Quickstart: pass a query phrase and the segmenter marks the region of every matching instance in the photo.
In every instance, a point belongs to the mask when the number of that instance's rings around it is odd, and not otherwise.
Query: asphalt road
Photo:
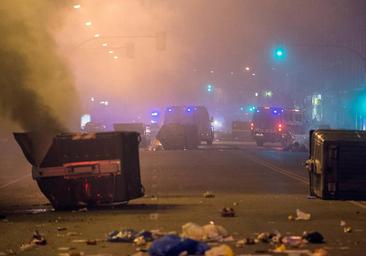
[[[257,148],[252,142],[238,143],[218,142],[212,146],[190,151],[140,151],[142,181],[146,191],[146,197],[131,201],[128,205],[121,207],[109,207],[79,212],[54,212],[43,196],[30,176],[30,167],[17,147],[11,142],[2,142],[0,161],[0,213],[7,219],[0,222],[0,256],[8,250],[27,255],[57,255],[61,253],[60,247],[73,248],[72,252],[83,252],[87,255],[128,255],[136,252],[136,247],[131,244],[111,243],[102,241],[110,231],[128,228],[153,230],[181,232],[182,225],[190,221],[203,226],[211,221],[226,228],[235,240],[256,236],[256,233],[277,231],[289,235],[300,235],[305,231],[318,231],[324,236],[326,243],[315,245],[310,244],[300,249],[312,251],[317,248],[326,248],[330,255],[364,255],[366,250],[366,202],[342,201],[327,201],[308,198],[308,184],[307,173],[302,165],[308,155],[304,153],[284,152],[275,144]],[[246,245],[242,248],[236,248],[235,242],[228,242],[238,255],[255,253],[260,255],[269,254],[267,250],[275,248],[268,244]],[[34,230],[38,230],[44,234],[48,242],[46,246],[39,246],[20,252],[20,246],[29,242]],[[288,219],[289,214],[295,216],[296,208],[311,214],[311,219],[307,221],[292,221]],[[237,217],[229,218],[221,217],[220,210],[224,207],[233,207]],[[74,240],[101,239],[96,245],[87,245]],[[353,231],[346,234],[340,223],[343,220]],[[207,199],[203,195],[207,191],[211,191],[216,197]],[[58,227],[64,228],[64,231],[56,231]]]

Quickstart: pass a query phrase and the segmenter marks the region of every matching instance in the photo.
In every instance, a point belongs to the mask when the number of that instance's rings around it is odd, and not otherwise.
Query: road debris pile
[[[84,244],[88,246],[95,246],[99,243],[119,243],[130,244],[134,246],[137,253],[132,256],[170,256],[193,255],[216,256],[234,256],[236,248],[242,248],[242,251],[247,246],[268,244],[271,247],[261,252],[268,254],[284,253],[288,255],[298,255],[327,256],[328,252],[323,248],[318,248],[313,252],[305,247],[309,244],[321,244],[325,243],[325,239],[319,231],[305,232],[301,235],[287,233],[283,234],[278,231],[256,233],[251,236],[242,238],[240,234],[236,233],[231,235],[224,226],[215,224],[212,220],[207,224],[202,226],[192,222],[188,222],[183,225],[180,233],[174,231],[164,232],[158,229],[154,230],[145,230],[137,231],[131,228],[112,231],[106,235],[105,239],[80,239],[70,241],[74,243]],[[25,244],[20,247],[20,251],[24,251],[40,245],[48,245],[47,241],[43,234],[36,230],[33,235],[29,243]],[[57,247],[58,256],[75,256],[88,255],[74,247]],[[340,227],[347,227],[346,221],[340,221]],[[298,216],[302,216],[302,213],[299,209]],[[113,255],[111,254],[92,254],[95,255]],[[11,255],[6,252],[0,255]],[[63,228],[59,230],[65,231],[67,229]]]

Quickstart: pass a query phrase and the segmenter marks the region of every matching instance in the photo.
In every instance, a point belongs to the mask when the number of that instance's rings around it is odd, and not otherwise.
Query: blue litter
[[[176,235],[168,235],[154,241],[148,251],[150,256],[179,256],[181,252],[186,252],[190,255],[203,255],[207,249],[211,249],[207,244],[194,240],[180,237]]]

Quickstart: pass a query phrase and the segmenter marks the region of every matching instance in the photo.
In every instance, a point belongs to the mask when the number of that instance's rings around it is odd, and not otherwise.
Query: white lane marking
[[[309,185],[309,184],[308,180],[304,177],[296,174],[292,172],[281,168],[276,166],[254,156],[252,156],[251,160],[276,172],[284,175],[291,178],[301,182],[305,184]],[[366,202],[364,201],[358,202],[360,201],[346,201],[354,205],[363,208],[361,209],[366,209]]]
[[[364,209],[366,209],[366,205],[365,202],[351,201],[348,202],[350,203],[360,207]]]
[[[31,176],[31,174],[27,174],[25,175],[20,177],[7,183],[0,186],[0,189],[3,189],[20,181],[26,178]]]
[[[279,167],[275,166],[274,165],[262,160],[263,159],[259,159],[256,157],[252,157],[251,160],[274,171],[301,182],[307,185],[309,185],[308,179],[304,177],[295,173],[284,169]]]

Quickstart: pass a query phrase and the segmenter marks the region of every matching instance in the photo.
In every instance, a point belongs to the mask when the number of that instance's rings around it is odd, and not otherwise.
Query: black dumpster
[[[354,130],[316,130],[310,132],[310,152],[309,159],[305,162],[309,172],[310,194],[323,199],[337,199],[362,200],[366,199],[366,132]]]
[[[139,134],[135,132],[104,132],[100,133],[65,133],[50,137],[34,133],[13,133],[27,160],[32,164],[32,176],[36,181],[41,191],[49,200],[55,209],[70,209],[82,206],[91,206],[115,203],[124,203],[144,195],[140,177],[139,154],[138,146],[139,142]]]

